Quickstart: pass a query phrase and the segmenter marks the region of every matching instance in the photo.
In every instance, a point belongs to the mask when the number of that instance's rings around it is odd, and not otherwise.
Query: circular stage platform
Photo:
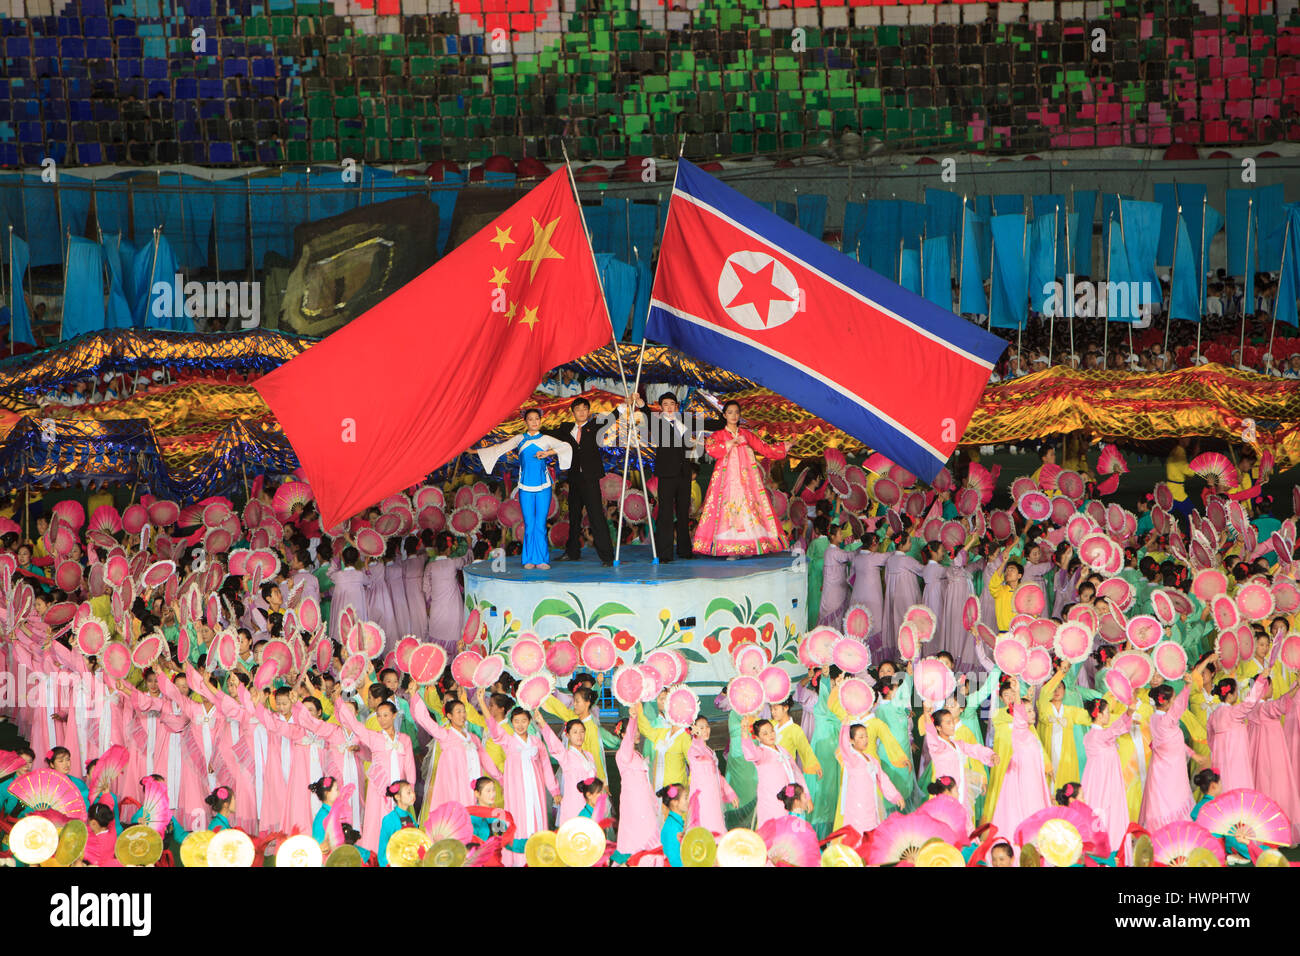
[[[740,643],[754,642],[767,651],[770,659],[802,674],[795,649],[806,627],[807,574],[802,555],[782,554],[735,560],[700,558],[654,564],[649,546],[624,548],[615,567],[604,567],[589,548],[580,562],[557,562],[548,570],[524,570],[518,559],[475,562],[464,569],[467,608],[479,608],[487,628],[487,653],[506,653],[520,634],[531,633],[545,640],[571,636],[579,646],[588,633],[605,633],[613,639],[623,663],[637,663],[656,648],[680,651],[690,660],[690,683],[719,683],[735,675],[730,652]]]

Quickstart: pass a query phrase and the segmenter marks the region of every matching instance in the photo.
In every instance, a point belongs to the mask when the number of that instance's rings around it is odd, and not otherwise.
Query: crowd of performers
[[[877,458],[854,466],[828,449],[824,475],[788,493],[774,488],[757,458],[785,454],[740,427],[731,407],[705,449],[718,463],[693,536],[694,552],[724,555],[806,547],[810,572],[808,607],[819,610],[799,653],[808,668],[783,694],[741,709],[728,689],[686,715],[666,704],[684,680],[611,704],[605,691],[618,675],[570,667],[538,701],[521,701],[520,681],[501,669],[456,666],[481,633],[477,613],[466,617],[456,573],[487,550],[471,538],[426,527],[460,489],[425,488],[392,499],[333,534],[322,533],[300,481],[258,490],[239,513],[223,498],[187,508],[151,499],[124,510],[63,502],[36,519],[34,542],[6,533],[0,558],[0,669],[9,689],[0,712],[27,744],[0,754],[0,806],[7,830],[27,815],[86,821],[85,864],[113,866],[123,828],[151,826],[176,849],[196,832],[232,829],[269,842],[307,834],[328,854],[355,845],[357,858],[384,867],[407,829],[467,844],[476,863],[537,866],[552,834],[578,819],[607,838],[601,865],[683,865],[712,861],[714,839],[735,858],[794,863],[912,863],[943,846],[963,865],[1015,865],[1059,858],[1052,822],[1066,820],[1081,844],[1056,865],[1129,865],[1144,857],[1259,862],[1300,841],[1300,647],[1294,518],[1279,522],[1252,457],[1232,472],[1174,449],[1165,482],[1132,512],[1098,501],[1091,474],[1061,469],[1048,449],[1035,476],[1012,483],[1012,509],[990,510],[994,478],[974,462],[926,487]],[[818,634],[864,645],[851,668],[818,649]],[[1183,486],[1192,473],[1210,481],[1197,509]],[[524,562],[542,566],[549,555],[524,543]]]

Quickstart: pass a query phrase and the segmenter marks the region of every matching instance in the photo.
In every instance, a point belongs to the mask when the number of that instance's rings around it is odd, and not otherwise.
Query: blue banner
[[[1055,256],[1057,235],[1055,230],[1057,215],[1053,213],[1034,219],[1029,228],[1029,244],[1028,279],[1029,299],[1033,311],[1041,313],[1047,312],[1053,297],[1052,286],[1055,280]]]
[[[1070,271],[1077,275],[1092,275],[1092,242],[1098,192],[1094,190],[1080,190],[1073,193],[1072,199],[1076,221],[1070,223],[1071,230],[1070,237],[1073,258]]]
[[[1201,317],[1199,295],[1201,283],[1197,281],[1195,247],[1185,217],[1179,216],[1174,246],[1171,251],[1172,267],[1170,305],[1170,318],[1179,320],[1199,322]]]
[[[30,260],[30,250],[28,244],[15,234],[8,252],[9,274],[12,286],[8,291],[11,327],[10,335],[13,342],[23,342],[34,346],[35,342],[32,332],[29,311],[27,307],[23,285],[25,276]]]
[[[1021,328],[1027,319],[1029,271],[1026,261],[1027,231],[1024,214],[1001,216],[994,216],[990,223],[992,236],[992,291],[990,307],[990,327],[995,328]]]
[[[61,326],[61,339],[65,341],[88,332],[101,331],[105,326],[104,265],[102,248],[97,242],[74,236],[69,241],[68,258],[65,276],[65,290]]]
[[[926,299],[946,309],[951,310],[953,301],[951,271],[951,255],[948,235],[942,235],[924,240],[922,251],[922,293]]]
[[[823,238],[829,199],[826,194],[802,194],[797,196],[797,215],[799,227],[820,241]]]
[[[983,283],[990,271],[991,234],[988,220],[968,210],[966,214],[959,280],[960,294],[959,311],[963,313],[987,315],[990,310]]]

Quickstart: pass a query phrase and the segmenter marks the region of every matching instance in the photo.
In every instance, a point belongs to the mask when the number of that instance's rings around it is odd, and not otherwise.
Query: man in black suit
[[[568,509],[569,531],[565,555],[558,560],[579,560],[581,551],[581,525],[584,508],[587,514],[596,551],[603,565],[613,566],[613,550],[599,485],[604,469],[597,437],[602,427],[600,423],[591,418],[589,401],[579,396],[570,404],[575,423],[546,432],[552,436],[568,443],[573,447],[572,462],[568,475]]]
[[[655,541],[658,558],[662,563],[674,560],[674,531],[676,538],[676,556],[685,559],[694,557],[689,526],[691,502],[693,450],[697,447],[692,431],[680,418],[677,396],[669,392],[659,397],[660,413],[651,415],[649,423],[649,440],[655,451],[655,474],[658,479],[658,513],[655,525]],[[722,427],[718,422],[711,427]]]

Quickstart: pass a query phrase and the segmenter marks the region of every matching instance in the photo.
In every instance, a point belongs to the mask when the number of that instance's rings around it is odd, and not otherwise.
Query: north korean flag
[[[758,205],[683,159],[678,167],[652,292],[647,336],[714,365],[742,375],[794,401],[925,480],[933,479],[956,447],[1006,342],[881,276]]]

